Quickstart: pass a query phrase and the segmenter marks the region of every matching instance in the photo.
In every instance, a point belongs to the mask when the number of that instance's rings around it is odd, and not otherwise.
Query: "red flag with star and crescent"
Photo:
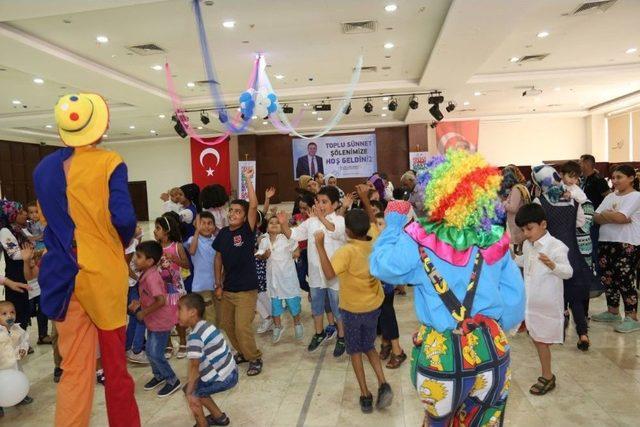
[[[231,190],[230,169],[229,142],[229,138],[223,142],[213,146],[205,145],[191,138],[190,142],[192,175],[193,182],[198,185],[201,189],[208,185],[219,184],[226,188],[228,194]],[[217,138],[202,138],[207,142],[215,140]]]

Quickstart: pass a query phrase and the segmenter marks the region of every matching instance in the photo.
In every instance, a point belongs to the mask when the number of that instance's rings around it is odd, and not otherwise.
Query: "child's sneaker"
[[[282,337],[284,330],[284,326],[279,327],[275,326],[274,326],[272,330],[272,340],[273,344],[275,344],[279,342]]]
[[[608,311],[604,311],[606,312],[599,313],[592,316],[592,320],[596,321],[597,322],[621,322],[622,320],[621,316],[619,314],[615,314]]]
[[[101,369],[96,372],[96,380],[98,384],[104,385],[106,380],[106,378],[102,369]]]
[[[140,364],[149,364],[149,361],[144,351],[142,351],[139,353],[134,353],[131,349],[127,354],[127,358],[130,362]]]
[[[187,355],[187,347],[182,345],[180,345],[177,353],[176,356],[177,359],[181,359],[186,357]]]
[[[211,415],[207,416],[206,419],[208,423],[209,426],[225,426],[230,424],[230,420],[226,414],[227,413],[222,413],[221,417],[215,418]]]
[[[310,343],[308,346],[308,350],[309,352],[313,352],[325,341],[326,337],[326,335],[324,331],[320,334],[314,334]]]
[[[335,324],[328,324],[325,329],[326,339],[328,341],[336,337],[337,335],[337,329]]]
[[[165,350],[164,355],[166,359],[171,359],[173,356],[174,351],[173,347],[166,347]]]
[[[341,338],[339,337],[336,342],[335,347],[333,352],[333,356],[337,358],[343,355],[346,349],[346,346],[344,337]]]
[[[369,396],[360,396],[360,403],[361,411],[364,413],[372,413],[373,411],[373,399],[372,395],[367,395]]]
[[[181,384],[179,380],[176,380],[175,384],[171,384],[167,383],[158,391],[157,396],[161,398],[167,397],[174,393],[180,389]]]
[[[298,340],[302,340],[304,337],[304,328],[302,324],[297,324],[294,326],[295,334],[295,339]]]
[[[148,390],[147,391],[155,389],[157,387],[165,381],[166,380],[159,380],[154,377],[144,385],[144,390]]]
[[[621,333],[628,333],[638,331],[640,330],[640,322],[633,319],[629,317],[625,317],[625,319],[614,328],[615,331]]]
[[[273,325],[273,322],[271,318],[270,318],[263,320],[259,327],[257,328],[256,333],[261,334],[262,334],[272,329]]]
[[[63,373],[63,370],[60,368],[55,367],[54,370],[53,379],[55,383],[59,383],[60,380]]]
[[[376,409],[380,410],[389,406],[390,406],[393,400],[393,392],[389,384],[385,382],[379,387],[376,405]]]

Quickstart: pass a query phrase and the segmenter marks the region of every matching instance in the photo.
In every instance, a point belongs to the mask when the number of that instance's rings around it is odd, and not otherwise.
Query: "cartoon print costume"
[[[60,149],[43,159],[34,172],[35,189],[46,226],[43,237],[48,251],[42,258],[39,280],[43,313],[56,322],[64,373],[58,386],[55,426],[89,426],[95,383],[96,351],[99,342],[102,363],[106,379],[105,390],[108,419],[111,427],[140,427],[140,418],[134,395],[134,383],[127,371],[124,347],[127,309],[128,271],[124,256],[124,249],[134,235],[136,220],[129,192],[126,166],[118,154],[95,147],[108,128],[109,114],[107,104],[100,95],[81,93],[61,97],[54,109],[61,139],[69,148]]]
[[[421,325],[415,334],[411,360],[411,379],[426,407],[426,419],[431,426],[463,425],[468,426],[501,425],[510,385],[510,348],[504,331],[517,327],[524,317],[525,297],[523,279],[509,252],[509,237],[504,228],[504,212],[497,195],[501,179],[500,172],[486,163],[480,155],[450,149],[445,155],[431,159],[424,173],[418,176],[418,183],[424,191],[426,217],[405,225],[410,206],[404,201],[390,202],[385,215],[387,226],[376,242],[370,260],[370,269],[374,276],[387,283],[398,285],[410,283],[415,285],[415,310]]]

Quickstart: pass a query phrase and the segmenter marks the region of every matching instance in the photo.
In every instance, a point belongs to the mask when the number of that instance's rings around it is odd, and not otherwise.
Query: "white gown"
[[[268,235],[261,240],[259,246],[258,255],[270,250],[270,255],[267,261],[266,275],[267,279],[267,289],[270,298],[286,299],[300,296],[300,288],[295,263],[292,256],[299,244],[293,239],[287,239],[284,234],[278,234],[273,243]]]

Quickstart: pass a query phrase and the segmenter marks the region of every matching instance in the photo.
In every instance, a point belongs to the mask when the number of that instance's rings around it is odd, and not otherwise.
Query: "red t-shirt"
[[[177,324],[178,316],[177,305],[169,305],[167,288],[155,265],[142,274],[139,280],[139,286],[140,302],[143,309],[152,305],[155,301],[155,297],[162,295],[165,299],[165,305],[158,310],[148,315],[144,318],[144,322],[147,328],[151,331],[158,332],[169,331]]]

